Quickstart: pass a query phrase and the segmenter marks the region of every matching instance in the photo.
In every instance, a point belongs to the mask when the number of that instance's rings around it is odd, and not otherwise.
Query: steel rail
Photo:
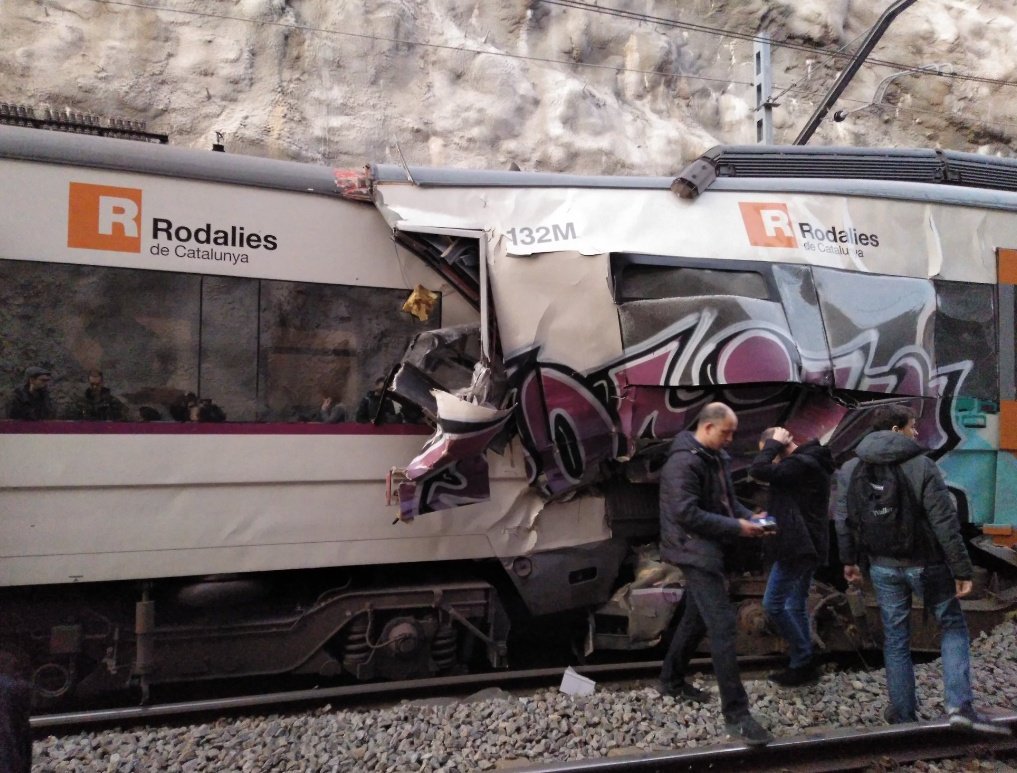
[[[1017,755],[1017,737],[975,735],[952,730],[946,720],[864,729],[833,729],[811,732],[796,737],[779,738],[764,748],[751,748],[737,742],[687,749],[528,766],[514,769],[519,773],[667,773],[671,771],[757,771],[797,771],[815,773],[868,769],[887,769],[897,764],[922,760],[967,756]],[[994,718],[994,723],[1017,731],[1017,713]]]
[[[47,730],[62,729],[67,733],[74,729],[97,725],[162,723],[175,718],[246,711],[261,708],[318,704],[336,700],[389,699],[425,692],[432,695],[493,686],[519,685],[532,682],[548,682],[562,678],[564,667],[555,667],[360,684],[158,704],[36,715],[29,720],[33,734],[38,735]],[[585,676],[619,679],[636,678],[659,673],[663,661],[649,661],[575,666],[573,670]],[[780,661],[776,656],[740,657],[740,664],[747,670],[771,666]],[[691,664],[694,670],[707,670],[711,660],[697,657]]]

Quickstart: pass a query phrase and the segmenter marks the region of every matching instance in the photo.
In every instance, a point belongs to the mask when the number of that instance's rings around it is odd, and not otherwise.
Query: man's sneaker
[[[736,720],[725,722],[725,729],[728,736],[734,739],[741,740],[746,746],[757,747],[765,746],[773,740],[772,734],[756,721],[754,717],[748,714]]]
[[[658,692],[662,695],[669,696],[679,700],[685,700],[702,703],[709,702],[710,698],[708,693],[695,687],[687,682],[683,682],[676,686],[667,685],[662,682],[658,686]]]
[[[955,730],[986,735],[1008,736],[1012,735],[1010,728],[1005,725],[994,723],[989,719],[979,713],[969,704],[959,709],[951,709],[948,714],[950,727]]]
[[[774,672],[768,675],[768,680],[778,685],[788,687],[800,686],[815,681],[818,677],[817,669],[810,663],[800,667],[789,667],[780,671]]]

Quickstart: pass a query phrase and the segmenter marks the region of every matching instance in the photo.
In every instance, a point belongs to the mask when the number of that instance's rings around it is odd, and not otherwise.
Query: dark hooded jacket
[[[8,418],[12,419],[37,421],[54,419],[54,409],[48,391],[44,389],[32,392],[27,383],[15,389],[8,407]]]
[[[769,514],[776,518],[778,529],[772,545],[776,559],[790,564],[811,563],[825,564],[829,550],[829,508],[831,476],[835,468],[830,450],[814,440],[801,445],[787,458],[775,463],[784,446],[771,438],[754,459],[749,471],[752,478],[769,485]]]
[[[848,565],[859,563],[860,547],[847,519],[847,487],[859,459],[872,463],[899,463],[920,505],[917,521],[914,557],[904,559],[882,556],[867,556],[872,564],[884,566],[923,566],[946,563],[956,579],[970,579],[973,573],[971,561],[962,538],[956,509],[937,464],[925,455],[926,451],[915,440],[900,433],[887,430],[874,432],[863,438],[856,449],[857,459],[849,460],[838,472],[835,518],[841,562]]]
[[[684,431],[676,437],[669,448],[668,457],[660,473],[660,549],[663,560],[674,565],[689,565],[717,573],[724,571],[724,545],[733,542],[740,534],[739,518],[750,518],[753,513],[735,499],[729,468],[729,457],[724,451],[714,452],[701,445],[691,431]],[[725,484],[728,494],[726,507],[724,492]]]

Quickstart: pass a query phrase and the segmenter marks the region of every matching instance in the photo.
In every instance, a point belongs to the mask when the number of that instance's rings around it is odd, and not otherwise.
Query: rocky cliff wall
[[[754,143],[752,43],[744,36],[766,31],[775,40],[773,73],[780,105],[775,111],[776,142],[792,141],[845,61],[819,52],[855,48],[890,0],[619,0],[601,5],[641,16],[634,18],[536,0],[348,0],[240,0],[231,3],[190,0],[13,0],[0,5],[0,100],[146,121],[150,130],[169,134],[172,143],[207,148],[222,131],[228,151],[353,166],[369,160],[421,164],[601,173],[668,174],[715,143]],[[811,144],[927,146],[1010,154],[1016,87],[994,81],[1017,81],[1015,8],[1010,0],[917,0],[893,25],[871,57],[908,66],[944,64],[953,76],[924,74],[899,77],[886,84],[884,106],[861,109],[841,123],[825,122]],[[848,111],[870,104],[882,80],[901,69],[876,63],[863,68],[837,107]]]

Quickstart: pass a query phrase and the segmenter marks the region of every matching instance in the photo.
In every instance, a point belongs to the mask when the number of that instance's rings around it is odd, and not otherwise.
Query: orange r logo
[[[750,244],[761,247],[797,248],[797,241],[787,207],[784,203],[759,203],[739,202],[739,206]]]
[[[142,190],[71,182],[69,192],[68,227],[68,247],[99,250],[139,253],[141,249],[141,224]]]

